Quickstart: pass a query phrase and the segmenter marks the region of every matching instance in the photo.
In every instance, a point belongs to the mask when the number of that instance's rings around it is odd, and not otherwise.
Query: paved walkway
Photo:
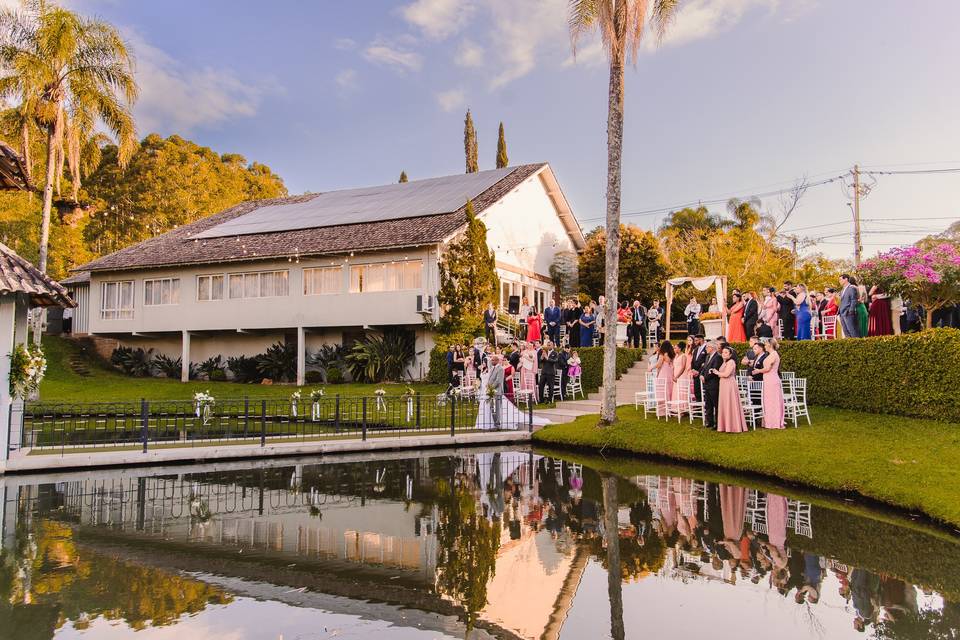
[[[597,392],[589,394],[586,399],[570,400],[557,403],[556,408],[536,409],[535,414],[556,423],[563,423],[570,422],[580,416],[590,414],[599,414],[602,388]],[[647,357],[637,362],[617,381],[617,405],[633,405],[636,391],[644,391],[645,377],[647,369]]]

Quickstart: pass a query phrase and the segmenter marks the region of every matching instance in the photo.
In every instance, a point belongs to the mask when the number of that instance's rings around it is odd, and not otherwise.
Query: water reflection
[[[960,634],[960,547],[950,538],[736,484],[698,479],[695,473],[615,475],[525,451],[492,450],[470,454],[332,464],[301,464],[211,472],[202,468],[99,472],[59,477],[53,482],[5,478],[0,576],[0,638],[107,637],[110,631],[149,629],[159,637],[245,637],[315,635],[319,627],[341,636],[512,638],[685,637],[726,629],[740,637],[817,638],[957,638]]]

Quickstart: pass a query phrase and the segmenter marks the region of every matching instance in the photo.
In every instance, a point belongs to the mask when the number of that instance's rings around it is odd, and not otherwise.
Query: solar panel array
[[[468,199],[475,198],[509,174],[514,168],[500,169],[372,187],[326,192],[304,202],[265,206],[196,234],[194,238],[210,238],[267,233],[417,217],[452,212],[463,206]]]

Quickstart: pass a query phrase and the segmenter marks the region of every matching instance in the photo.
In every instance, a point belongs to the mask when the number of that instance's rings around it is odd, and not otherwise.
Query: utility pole
[[[795,279],[797,276],[798,254],[798,237],[794,235],[790,237],[792,245],[793,263],[793,275]]]
[[[853,201],[854,201],[853,211],[854,221],[854,266],[859,267],[861,261],[862,247],[860,219],[860,202],[861,190],[859,166],[855,164],[852,171],[853,175],[854,185]]]

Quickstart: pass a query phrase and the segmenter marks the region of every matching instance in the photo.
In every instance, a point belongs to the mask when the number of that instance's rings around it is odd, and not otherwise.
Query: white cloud
[[[350,92],[355,90],[359,87],[357,80],[357,72],[353,69],[344,69],[335,76],[335,82],[340,89],[345,92]]]
[[[492,14],[493,28],[491,36],[492,50],[499,52],[500,69],[495,75],[491,83],[494,88],[500,87],[527,74],[535,68],[540,57],[569,49],[567,34],[567,22],[568,0],[544,0],[518,3],[513,0],[486,0]]]
[[[480,45],[468,39],[462,42],[455,56],[454,61],[458,66],[471,68],[483,66],[484,58],[484,50]]]
[[[339,50],[348,51],[355,49],[356,45],[356,41],[352,39],[347,37],[339,38],[334,40],[333,45],[334,48]]]
[[[663,45],[680,45],[711,36],[734,27],[750,10],[766,8],[770,13],[776,12],[780,6],[780,0],[690,0],[681,5],[664,38]],[[654,38],[648,38],[647,48],[652,48],[656,44]]]
[[[136,77],[140,87],[140,97],[133,109],[140,132],[173,132],[187,134],[199,128],[215,126],[237,117],[252,117],[257,113],[262,96],[267,91],[277,91],[278,87],[269,83],[253,83],[241,79],[230,69],[207,67],[194,69],[188,68],[164,51],[150,44],[137,34],[126,32],[136,56]]]
[[[403,71],[419,71],[422,66],[422,56],[418,53],[395,46],[385,41],[379,40],[368,46],[364,52],[364,57],[369,61],[387,66],[391,66]]]
[[[407,22],[417,27],[429,38],[436,40],[443,40],[457,33],[466,25],[473,13],[475,7],[472,0],[416,0],[401,9],[401,14]]]
[[[561,66],[568,67],[575,65],[588,66],[593,66],[606,61],[604,46],[598,36],[589,41],[578,44],[576,56],[571,53]]]
[[[466,99],[464,89],[452,89],[447,91],[437,93],[436,96],[437,101],[442,110],[449,112],[466,105]]]

